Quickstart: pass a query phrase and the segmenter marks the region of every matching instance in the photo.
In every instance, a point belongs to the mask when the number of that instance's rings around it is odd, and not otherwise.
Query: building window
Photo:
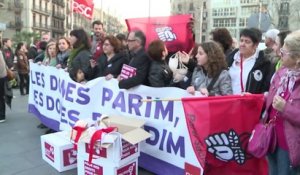
[[[229,8],[225,8],[224,11],[224,16],[228,16],[229,14]]]
[[[235,8],[230,8],[229,13],[230,16],[234,16],[236,13],[235,12]]]
[[[178,4],[178,11],[181,12],[182,10],[182,4]]]
[[[36,16],[34,12],[33,15],[33,26],[36,26]]]
[[[194,11],[194,4],[192,3],[190,3],[189,7],[189,11]]]
[[[213,9],[213,13],[212,16],[217,16],[217,10],[215,9]]]
[[[40,17],[39,19],[39,23],[41,27],[42,25],[42,15],[38,16]]]
[[[45,26],[48,27],[48,17],[45,17]]]

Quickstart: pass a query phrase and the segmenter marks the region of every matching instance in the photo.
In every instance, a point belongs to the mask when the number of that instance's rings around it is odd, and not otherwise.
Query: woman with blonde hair
[[[208,96],[229,95],[232,94],[231,79],[228,71],[227,70],[227,65],[225,60],[225,56],[220,46],[215,42],[207,42],[200,44],[198,48],[198,52],[196,56],[197,60],[197,66],[194,70],[192,77],[192,86],[188,87],[187,90],[189,93],[194,94],[196,90],[203,94],[203,95]]]
[[[43,61],[43,64],[46,65],[53,66],[54,68],[57,64],[57,51],[58,51],[56,43],[57,42],[51,41],[47,44],[46,51],[46,55],[44,56],[46,56]]]
[[[276,72],[270,86],[269,93],[266,100],[266,116],[268,120],[275,120],[275,130],[277,142],[277,146],[274,153],[270,153],[268,156],[269,170],[270,175],[295,175],[300,172],[300,29],[290,34],[285,38],[283,47],[280,49],[281,59],[281,63],[283,67]]]

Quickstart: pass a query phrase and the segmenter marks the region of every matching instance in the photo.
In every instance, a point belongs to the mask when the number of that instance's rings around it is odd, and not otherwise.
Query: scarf
[[[285,74],[281,77],[279,85],[279,89],[278,87],[276,94],[279,95],[282,93],[284,93],[287,89],[289,93],[291,93],[294,87],[295,83],[295,82],[300,75],[300,69],[296,70],[287,70]]]
[[[77,56],[80,51],[84,49],[84,45],[81,45],[77,48],[75,48],[71,50],[67,63],[67,66],[70,67],[71,67],[71,64],[76,56]]]

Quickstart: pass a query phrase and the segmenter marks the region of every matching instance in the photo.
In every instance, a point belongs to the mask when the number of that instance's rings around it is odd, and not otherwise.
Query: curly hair
[[[113,48],[114,52],[115,53],[119,53],[121,49],[121,42],[117,39],[118,38],[112,35],[108,35],[110,36],[106,36],[104,39],[104,42],[107,40],[111,45],[114,49]]]
[[[219,43],[220,43],[223,48],[224,53],[229,49],[232,47],[233,40],[229,31],[225,28],[217,28],[210,33],[212,36],[213,41],[215,41]]]
[[[209,41],[211,42],[207,42],[201,43],[199,47],[202,47],[207,56],[207,65],[206,69],[208,77],[210,77],[212,78],[218,75],[222,70],[227,69],[227,65],[226,61],[225,56],[222,49],[219,45],[219,44],[213,41]]]

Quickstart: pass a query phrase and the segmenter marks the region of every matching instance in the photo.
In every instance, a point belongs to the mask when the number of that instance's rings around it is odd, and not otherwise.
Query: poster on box
[[[119,89],[117,79],[107,81],[103,78],[98,78],[91,81],[84,85],[72,81],[67,73],[63,70],[59,70],[54,67],[48,67],[31,63],[30,78],[29,112],[35,114],[44,124],[53,129],[58,130],[70,130],[74,125],[77,120],[88,118],[95,120],[99,119],[102,114],[114,115],[130,117],[146,120],[145,130],[152,134],[152,137],[141,143],[141,155],[139,165],[157,174],[171,174],[175,175],[187,172],[184,165],[188,164],[198,168],[198,175],[202,174],[202,169],[193,150],[187,127],[182,104],[180,101],[159,101],[152,103],[141,102],[141,99],[174,98],[178,98],[190,96],[185,90],[174,88],[154,88],[143,86],[136,87],[129,90]]]
[[[55,158],[54,155],[54,146],[53,146],[50,144],[46,142],[44,142],[45,150],[45,156],[50,160],[51,160],[53,163],[55,159],[53,158]]]
[[[69,166],[77,163],[77,152],[78,151],[74,150],[74,148],[71,148],[63,150],[63,165],[65,166]]]

